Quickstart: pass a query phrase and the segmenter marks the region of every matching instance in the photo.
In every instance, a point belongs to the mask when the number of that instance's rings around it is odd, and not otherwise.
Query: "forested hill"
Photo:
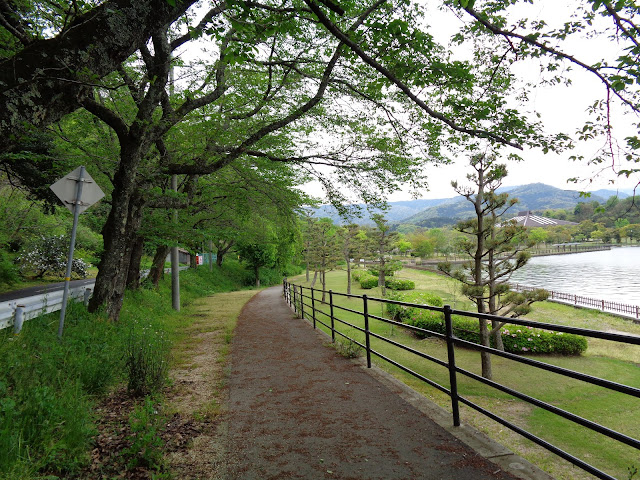
[[[389,203],[389,210],[384,214],[389,222],[397,224],[411,224],[426,227],[437,227],[452,224],[471,215],[473,211],[470,203],[461,197],[439,199],[422,199]],[[511,196],[519,199],[520,203],[511,208],[514,215],[523,210],[540,210],[573,208],[577,203],[595,201],[602,203],[611,196],[617,194],[621,199],[628,197],[627,193],[610,190],[599,190],[592,193],[590,198],[581,197],[578,191],[561,189],[540,183],[536,183],[513,187],[506,187],[499,191],[507,191]],[[314,217],[330,217],[336,224],[346,223],[339,215],[334,207],[326,204],[314,209]],[[358,205],[362,210],[362,218],[355,218],[354,222],[360,224],[371,224],[370,215],[366,210],[365,205]],[[373,213],[380,211],[376,209]]]
[[[511,197],[517,198],[520,202],[510,209],[510,216],[515,216],[519,211],[530,210],[566,209],[571,208],[581,202],[597,201],[601,203],[606,202],[607,198],[593,193],[589,198],[581,197],[578,191],[561,189],[540,183],[535,183],[506,189]],[[446,202],[426,209],[410,217],[404,219],[399,223],[416,225],[424,227],[437,227],[451,224],[473,215],[473,205],[461,196]],[[621,197],[626,195],[621,193]]]
[[[386,219],[392,223],[397,222],[417,214],[422,211],[440,204],[452,201],[451,197],[442,199],[421,199],[393,202],[389,202],[389,208],[384,214]],[[333,206],[329,205],[323,205],[313,210],[314,217],[326,217],[331,218],[334,223],[339,224],[349,223],[344,221]],[[374,209],[370,212],[367,211],[365,204],[358,204],[354,207],[359,207],[361,211],[361,218],[355,217],[351,220],[355,223],[360,224],[374,225],[370,217],[372,214],[382,212],[378,209]]]

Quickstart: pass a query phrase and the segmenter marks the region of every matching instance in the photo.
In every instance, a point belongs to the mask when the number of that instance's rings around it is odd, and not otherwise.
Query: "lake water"
[[[590,252],[574,254],[537,257],[532,258],[526,266],[515,272],[511,278],[511,283],[518,283],[524,285],[562,292],[635,305],[640,305],[640,247],[617,247],[607,251]]]

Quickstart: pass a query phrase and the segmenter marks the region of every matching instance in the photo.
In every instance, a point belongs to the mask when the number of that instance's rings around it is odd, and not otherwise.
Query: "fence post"
[[[293,287],[293,303],[294,311],[296,314],[296,318],[298,313],[297,306],[297,290],[295,284]]]
[[[332,294],[332,290],[329,290],[330,309],[330,313],[331,329],[332,342],[335,343],[335,336],[334,317],[333,298]]]
[[[366,351],[367,363],[367,368],[371,368],[371,353],[370,344],[369,325],[368,306],[367,295],[363,295],[363,314],[364,318],[365,340]]]
[[[606,310],[605,309],[605,301],[603,300],[601,301],[602,305],[602,311]]]
[[[574,304],[577,305],[577,295],[574,295]]]
[[[460,426],[459,402],[458,398],[457,381],[455,358],[455,352],[454,348],[451,312],[451,307],[445,304],[444,309],[446,331],[446,337],[448,357],[448,363],[450,382],[450,393],[452,405],[452,410],[454,426]]]
[[[311,301],[312,315],[313,327],[315,330],[316,326],[316,317],[315,300],[314,295],[315,289],[311,287]]]
[[[86,288],[84,291],[83,304],[84,302],[85,307],[88,306],[92,291],[91,288]]]
[[[640,318],[640,309],[637,305],[636,307],[636,317],[637,319]]]
[[[24,320],[24,310],[25,306],[23,305],[17,305],[16,307],[14,321],[14,334],[19,334],[22,328]]]
[[[304,303],[303,288],[304,287],[300,286],[300,301],[301,305],[300,306],[301,313],[301,317],[304,321]]]

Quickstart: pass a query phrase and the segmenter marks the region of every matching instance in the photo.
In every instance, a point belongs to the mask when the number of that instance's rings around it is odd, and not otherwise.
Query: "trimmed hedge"
[[[385,286],[392,290],[411,290],[415,289],[415,284],[413,281],[404,279],[385,279]]]
[[[505,351],[517,354],[529,353],[544,354],[579,355],[587,349],[587,338],[578,335],[570,334],[514,325],[503,326],[501,332]],[[443,314],[439,312],[395,305],[387,305],[387,311],[395,319],[416,327],[438,333],[445,334],[445,327]],[[458,338],[480,344],[479,321],[473,318],[458,316],[452,316],[454,333]],[[423,303],[433,306],[442,306],[442,298],[428,294],[408,295],[394,292],[389,298],[414,303]],[[426,338],[430,333],[411,331],[418,338]],[[430,299],[425,302],[420,301],[422,295]],[[493,347],[493,338],[490,343]]]
[[[359,281],[362,289],[370,289],[374,288],[378,286],[378,279],[377,277],[369,276],[362,276]]]

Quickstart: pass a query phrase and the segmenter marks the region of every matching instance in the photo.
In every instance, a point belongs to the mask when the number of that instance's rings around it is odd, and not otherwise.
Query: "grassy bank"
[[[96,431],[93,409],[97,402],[111,391],[124,385],[143,396],[152,394],[163,386],[168,369],[169,353],[174,341],[184,335],[183,328],[190,324],[188,308],[179,313],[172,310],[169,279],[165,279],[157,290],[144,288],[135,292],[127,292],[120,320],[116,323],[107,321],[100,315],[89,314],[81,304],[71,304],[66,317],[64,337],[59,342],[56,335],[59,313],[54,313],[26,322],[20,335],[14,336],[10,328],[0,332],[0,478],[25,479],[40,477],[45,474],[68,478],[73,477],[87,465],[92,438]],[[188,307],[198,298],[217,292],[236,290],[245,287],[247,274],[237,263],[229,262],[220,269],[216,268],[211,272],[204,268],[181,273],[181,304]]]
[[[496,413],[580,458],[619,478],[628,478],[628,467],[640,464],[638,450],[620,444],[479,383],[459,376],[459,391],[462,396]],[[493,357],[494,379],[502,384],[634,437],[640,429],[640,400],[499,358]],[[534,357],[545,362],[640,388],[639,347],[618,347],[604,340],[590,340],[586,354],[576,357],[541,355]],[[560,479],[586,479],[592,477],[500,425],[466,407],[462,407],[462,421],[473,425]],[[544,302],[535,305],[529,319],[608,331],[617,331],[640,334],[640,325],[595,311],[578,310],[568,306]],[[462,297],[453,281],[429,272],[403,270],[398,276],[415,281],[417,289],[437,294],[455,308],[472,310],[470,302]],[[372,337],[372,348],[449,389],[448,371],[444,368]],[[446,360],[446,347],[442,341],[432,338],[419,340],[403,329],[373,320],[370,325],[372,331],[440,359]],[[444,394],[385,362],[377,361],[379,365],[445,408],[450,409],[450,398]],[[456,360],[461,367],[477,373],[481,372],[479,354],[473,350],[457,349]],[[344,292],[346,288],[346,273],[338,271],[327,275],[328,289]],[[334,296],[334,302],[346,308],[361,310],[363,301]],[[364,321],[357,315],[336,309],[336,315],[361,328]],[[352,291],[356,295],[379,296],[379,290],[362,290],[356,284]],[[362,342],[363,336],[359,331],[344,326],[340,329]],[[384,313],[380,303],[370,301],[369,312],[376,315]],[[305,279],[298,277],[292,282],[299,283]]]

